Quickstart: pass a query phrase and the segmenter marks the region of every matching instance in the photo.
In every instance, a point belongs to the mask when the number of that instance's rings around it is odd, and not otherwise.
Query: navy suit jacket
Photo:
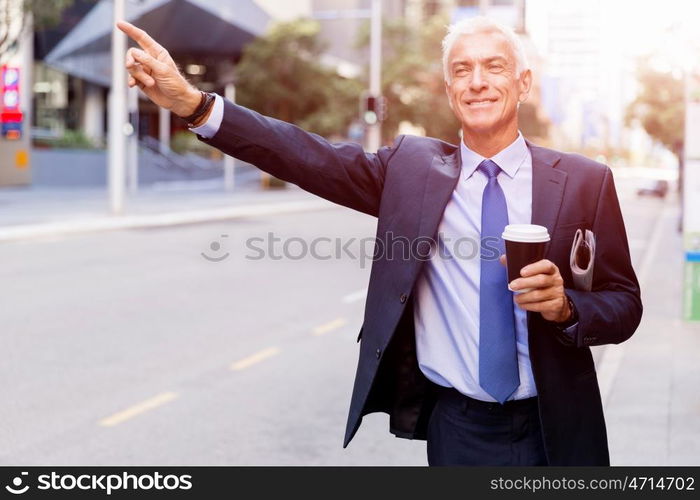
[[[372,265],[363,324],[358,336],[360,353],[344,441],[346,447],[359,428],[363,415],[379,411],[390,414],[390,431],[398,437],[425,439],[427,421],[436,399],[427,380],[418,367],[416,358],[412,292],[423,263],[420,246],[436,237],[439,221],[458,179],[460,168],[459,147],[429,137],[399,136],[391,147],[382,147],[376,154],[366,153],[360,145],[352,143],[331,144],[322,137],[226,101],[222,124],[214,137],[202,141],[323,198],[378,218],[376,240],[380,245],[402,237],[417,247],[408,258],[390,258],[382,251]],[[551,236],[545,256],[557,265],[580,318],[575,338],[571,338],[537,313],[528,312],[529,350],[536,387],[545,448],[550,465],[608,465],[609,461],[606,428],[595,369],[589,346],[623,342],[635,332],[642,314],[639,285],[631,264],[626,233],[610,169],[579,155],[562,153],[529,144],[533,168],[532,223],[546,226]],[[596,257],[592,292],[574,291],[569,265],[569,251],[577,228],[591,229],[597,237]]]

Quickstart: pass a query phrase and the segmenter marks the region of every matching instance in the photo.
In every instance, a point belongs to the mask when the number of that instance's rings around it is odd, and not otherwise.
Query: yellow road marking
[[[347,319],[340,317],[342,318],[337,318],[331,321],[321,325],[317,326],[313,329],[313,335],[322,335],[343,326],[347,323]]]
[[[149,399],[120,412],[99,421],[99,425],[105,427],[109,427],[117,425],[123,422],[148,411],[168,403],[178,398],[178,394],[171,392],[166,392]]]
[[[275,355],[279,354],[280,350],[275,347],[270,347],[233,363],[230,368],[235,371],[242,370],[262,361]]]

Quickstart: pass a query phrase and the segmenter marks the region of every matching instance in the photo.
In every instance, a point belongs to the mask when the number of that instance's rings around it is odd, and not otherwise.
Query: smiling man
[[[524,53],[518,39],[511,32],[502,31],[496,37],[493,30],[486,30],[488,24],[474,20],[469,24],[458,25],[452,29],[444,41],[443,65],[446,89],[451,108],[462,124],[464,142],[469,148],[487,158],[495,155],[513,143],[518,138],[517,112],[519,103],[526,101],[531,85],[531,74],[526,65]],[[479,25],[484,27],[484,31],[476,30]],[[474,26],[472,30],[466,30],[466,26]]]
[[[532,79],[522,46],[512,31],[485,18],[472,18],[451,27],[442,45],[445,83],[450,106],[462,124],[463,140],[457,147],[428,137],[401,136],[374,154],[353,143],[332,144],[293,125],[266,117],[212,94],[200,93],[183,78],[166,50],[143,31],[125,22],[118,26],[142,47],[128,50],[129,86],[138,85],[151,100],[181,116],[202,141],[324,198],[378,218],[376,258],[372,267],[363,325],[358,336],[360,353],[344,442],[347,447],[367,413],[382,411],[389,414],[390,431],[398,437],[427,440],[428,463],[434,465],[608,465],[609,457],[603,410],[590,346],[624,342],[635,332],[642,315],[639,285],[631,264],[625,229],[610,169],[583,157],[541,148],[526,141],[518,129],[517,106],[528,98]],[[487,255],[465,256],[448,243],[463,238],[481,239],[494,234],[502,255],[501,231],[507,223],[530,223],[546,226],[551,236],[544,259],[522,268],[519,278],[511,282],[509,291],[504,266]],[[590,229],[598,236],[592,291],[575,290],[567,261],[576,229]],[[408,252],[389,252],[397,241],[409,242]]]

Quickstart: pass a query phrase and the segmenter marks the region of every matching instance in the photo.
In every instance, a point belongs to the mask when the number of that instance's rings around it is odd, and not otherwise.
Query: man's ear
[[[529,93],[531,89],[532,81],[532,75],[531,70],[527,69],[522,72],[519,78],[518,84],[520,92],[518,98],[519,103],[525,102],[529,96]]]

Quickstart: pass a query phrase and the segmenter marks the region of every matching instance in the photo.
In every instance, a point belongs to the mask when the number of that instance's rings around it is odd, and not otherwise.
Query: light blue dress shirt
[[[476,169],[485,158],[471,150],[461,142],[461,171],[459,180],[449,200],[438,228],[437,246],[431,259],[425,262],[414,291],[414,316],[418,365],[428,379],[439,385],[451,387],[472,398],[492,402],[496,401],[479,384],[479,330],[480,236],[482,195],[488,178]],[[509,223],[531,223],[532,203],[532,157],[520,132],[514,142],[491,158],[502,169],[497,178],[507,201]],[[509,399],[522,399],[537,395],[529,357],[527,313],[513,302],[515,321],[520,385]]]

